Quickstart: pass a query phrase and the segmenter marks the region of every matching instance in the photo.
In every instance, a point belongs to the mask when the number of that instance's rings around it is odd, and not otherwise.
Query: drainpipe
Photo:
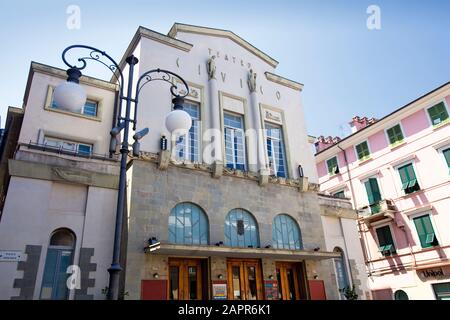
[[[359,218],[360,218],[359,213],[357,209],[356,200],[354,189],[351,176],[349,165],[347,157],[345,150],[341,148],[339,144],[335,145],[343,152],[345,163],[347,169],[347,173],[350,185],[350,188],[352,196],[352,202],[355,209],[357,213],[357,218],[358,232],[359,232],[361,236],[360,241],[363,251],[363,256],[365,261],[368,261],[368,259],[366,251],[366,247],[362,238],[364,236],[361,229]],[[369,271],[370,273],[370,268],[368,265]]]

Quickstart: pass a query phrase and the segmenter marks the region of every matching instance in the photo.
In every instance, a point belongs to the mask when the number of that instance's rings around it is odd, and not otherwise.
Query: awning
[[[288,260],[296,261],[303,260],[322,260],[342,257],[339,252],[333,252],[298,250],[289,250],[269,248],[243,248],[219,246],[195,246],[187,245],[165,244],[161,244],[160,249],[147,254],[160,255],[168,255],[176,257],[201,257],[220,256],[230,258],[268,258],[287,261]]]

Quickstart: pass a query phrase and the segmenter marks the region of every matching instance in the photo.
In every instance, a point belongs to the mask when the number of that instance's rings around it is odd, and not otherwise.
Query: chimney
[[[330,147],[333,145],[334,145],[341,141],[341,138],[337,137],[338,136],[334,137],[329,136],[325,138],[324,136],[319,136],[321,137],[318,137],[316,142],[315,145],[316,149],[316,153],[317,153]]]
[[[374,118],[371,118],[355,116],[349,124],[351,128],[352,133],[354,133],[376,122],[378,120]]]

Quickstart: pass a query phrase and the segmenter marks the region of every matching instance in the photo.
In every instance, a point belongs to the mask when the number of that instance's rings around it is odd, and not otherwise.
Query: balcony
[[[395,212],[397,212],[397,209],[394,204],[392,200],[382,200],[377,203],[367,206],[361,207],[363,208],[358,209],[358,212],[361,216],[363,220],[369,228],[373,223],[383,220],[393,220],[394,218]]]

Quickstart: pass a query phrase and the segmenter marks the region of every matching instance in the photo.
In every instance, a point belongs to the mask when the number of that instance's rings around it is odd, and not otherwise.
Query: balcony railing
[[[374,222],[385,219],[394,219],[394,215],[397,210],[392,200],[382,200],[378,202],[358,209],[359,214],[361,215],[363,220],[369,225]]]
[[[109,155],[104,154],[88,153],[77,151],[66,149],[59,147],[55,147],[44,144],[35,143],[29,142],[31,143],[23,143],[20,145],[25,146],[29,149],[38,150],[58,154],[71,156],[78,157],[86,159],[105,160],[110,161],[117,161],[117,156],[113,155],[111,158]]]

